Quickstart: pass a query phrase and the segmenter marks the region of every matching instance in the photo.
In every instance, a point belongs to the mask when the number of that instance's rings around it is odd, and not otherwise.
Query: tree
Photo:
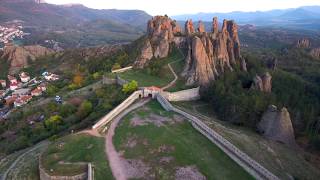
[[[57,115],[53,115],[55,116],[51,116],[49,119],[45,120],[45,126],[47,129],[56,131],[57,130],[59,125],[63,124],[63,120],[61,116]]]
[[[115,63],[112,67],[112,71],[113,70],[121,69],[121,65],[119,63]]]
[[[123,85],[122,91],[127,94],[131,93],[138,89],[138,82],[134,80],[132,80],[132,81],[128,83]]]
[[[77,113],[80,118],[83,118],[89,115],[92,111],[93,106],[91,102],[86,100],[87,101],[82,102],[78,109],[78,112]]]
[[[79,87],[81,87],[83,83],[84,79],[82,75],[80,73],[76,73],[74,77],[73,78],[73,84],[74,84]]]

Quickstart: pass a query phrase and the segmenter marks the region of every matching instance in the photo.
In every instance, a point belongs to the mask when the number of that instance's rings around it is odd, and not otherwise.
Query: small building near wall
[[[161,92],[162,92],[162,89],[158,87],[154,86],[149,86],[151,87],[145,87],[141,90],[143,90],[143,96],[146,97],[156,98],[156,95]]]

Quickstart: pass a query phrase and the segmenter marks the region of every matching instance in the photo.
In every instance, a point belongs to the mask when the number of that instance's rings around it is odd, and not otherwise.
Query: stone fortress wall
[[[185,117],[191,122],[193,127],[206,137],[215,144],[222,150],[232,159],[236,162],[255,178],[259,179],[278,180],[279,178],[273,174],[254,160],[240,150],[212,129],[209,127],[207,125],[197,118],[183,111],[172,106],[168,100],[160,94],[158,94],[157,99],[162,106],[162,107],[168,111],[173,111]]]
[[[200,92],[199,94],[200,87],[196,87],[198,88],[194,88],[180,91],[176,92],[165,92],[167,91],[161,92],[161,95],[165,97],[168,101],[189,101],[196,100],[200,99]]]
[[[71,176],[55,176],[48,174],[44,168],[41,163],[41,157],[39,160],[39,172],[40,180],[91,180],[93,179],[93,175],[92,164],[90,163],[88,163],[88,167],[87,172],[83,172],[83,173]]]

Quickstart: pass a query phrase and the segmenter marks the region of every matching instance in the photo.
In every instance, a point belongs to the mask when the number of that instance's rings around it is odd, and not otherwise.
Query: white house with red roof
[[[37,88],[31,91],[31,96],[41,96],[43,91],[42,90],[42,89]]]
[[[32,96],[26,95],[27,96],[22,96],[18,98],[14,101],[14,106],[16,107],[20,107],[28,103],[32,98]]]
[[[29,81],[30,79],[30,75],[29,77],[28,73],[24,72],[21,72],[19,76],[21,80],[21,82],[25,83]]]
[[[18,88],[18,83],[16,82],[11,82],[10,85],[10,90],[14,91],[15,90]]]

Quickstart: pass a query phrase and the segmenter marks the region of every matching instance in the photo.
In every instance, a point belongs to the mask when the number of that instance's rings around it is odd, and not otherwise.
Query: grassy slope
[[[168,63],[175,62],[172,65],[179,63],[174,61],[178,61],[183,59],[183,55],[178,50],[174,50],[167,58],[160,59],[156,59],[157,61],[161,61],[161,64],[162,68],[159,75],[151,75],[146,68],[139,70],[132,70],[119,74],[121,78],[131,81],[131,80],[135,80],[138,82],[139,86],[155,86],[162,87],[166,85],[171,82],[174,78],[174,77],[168,66]]]
[[[86,166],[80,164],[78,165],[65,165],[59,164],[59,161],[69,162],[73,163],[90,162],[94,165],[95,171],[95,177],[97,180],[104,179],[113,179],[112,173],[108,166],[107,159],[104,152],[104,139],[87,135],[71,135],[58,140],[57,142],[49,146],[48,150],[44,153],[42,161],[44,166],[47,170],[52,169],[55,171],[51,174],[67,175],[71,175],[80,173],[86,170]],[[65,144],[60,149],[58,145],[61,144]]]
[[[174,114],[163,111],[157,102],[152,102],[147,105],[149,110],[138,110],[128,115],[119,127],[117,128],[114,140],[117,150],[125,150],[124,157],[130,159],[140,158],[152,167],[152,171],[156,174],[157,178],[167,178],[174,175],[175,167],[194,165],[196,165],[200,172],[205,175],[209,179],[251,179],[250,175],[249,175],[216,146],[199,133],[186,121],[174,124],[167,124],[164,126],[160,127],[150,124],[143,126],[130,127],[130,118],[135,115],[141,118],[148,118],[150,113],[157,114],[168,118],[172,118]],[[128,138],[134,136],[139,140],[148,139],[148,145],[143,145],[143,143],[138,141],[137,145],[132,148],[126,148],[125,145]],[[162,145],[168,145],[173,146],[175,150],[171,152],[153,153],[151,151],[160,147]],[[158,163],[161,157],[167,157],[169,156],[174,157],[174,160],[167,164]]]
[[[199,114],[209,117],[208,119],[203,119],[209,126],[218,132],[224,137],[250,156],[282,179],[290,179],[288,174],[297,179],[314,179],[320,175],[319,171],[306,160],[306,155],[300,150],[294,149],[278,143],[271,141],[269,141],[264,138],[248,128],[231,125],[230,123],[224,122],[217,119],[211,107],[200,101],[196,101],[192,102],[183,102],[175,103],[179,106],[188,109],[195,114]]]

